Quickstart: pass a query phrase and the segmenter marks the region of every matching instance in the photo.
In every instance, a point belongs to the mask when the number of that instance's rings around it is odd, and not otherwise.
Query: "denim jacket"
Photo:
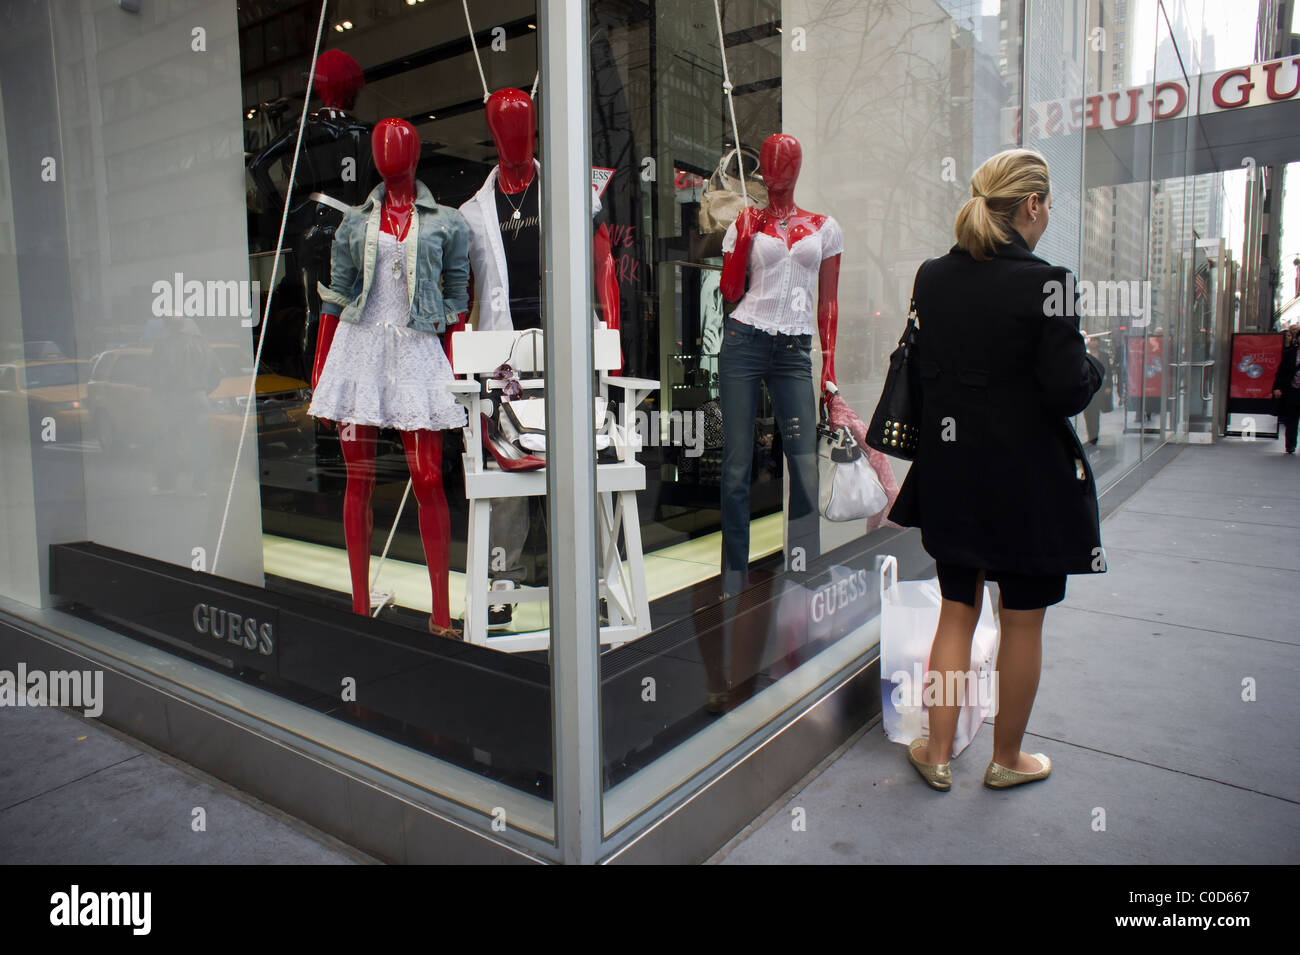
[[[458,314],[468,309],[469,229],[462,215],[455,209],[437,204],[427,186],[416,180],[416,196],[406,243],[406,270],[409,310],[407,327],[426,332],[441,333],[458,322]],[[330,287],[318,283],[324,314],[337,315],[340,321],[357,322],[361,317],[374,274],[385,184],[379,183],[362,204],[349,210],[335,232],[331,253],[332,271]]]

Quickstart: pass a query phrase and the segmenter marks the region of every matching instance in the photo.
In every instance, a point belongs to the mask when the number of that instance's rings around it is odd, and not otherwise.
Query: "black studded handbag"
[[[867,445],[886,454],[906,460],[914,460],[918,444],[921,408],[919,375],[917,369],[917,324],[914,298],[910,305],[907,323],[896,348],[890,356],[889,367],[881,395],[866,434]]]

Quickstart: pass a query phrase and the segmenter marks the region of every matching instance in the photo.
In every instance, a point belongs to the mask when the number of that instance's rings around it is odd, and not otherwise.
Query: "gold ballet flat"
[[[915,755],[915,750],[928,742],[927,738],[919,738],[910,744],[908,750],[908,759],[911,764],[931,788],[941,791],[948,791],[951,787],[951,779],[950,764],[946,762],[941,764],[932,764],[921,762]]]
[[[1030,773],[1022,773],[991,761],[988,766],[985,773],[984,784],[991,788],[1002,789],[1047,778],[1051,773],[1051,760],[1044,753],[1033,753],[1032,756],[1040,762],[1041,767],[1038,771]]]

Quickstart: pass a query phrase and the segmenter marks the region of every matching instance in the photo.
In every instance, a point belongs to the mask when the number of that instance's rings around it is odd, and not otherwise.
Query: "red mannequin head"
[[[313,81],[313,87],[325,107],[340,110],[350,110],[353,106],[357,95],[365,83],[362,71],[358,63],[349,55],[339,50],[326,50],[317,58]]]
[[[765,184],[770,192],[788,194],[792,192],[800,172],[802,156],[801,146],[796,138],[787,134],[773,134],[764,141],[760,154],[760,164]]]
[[[486,105],[487,124],[497,148],[500,163],[504,166],[520,166],[533,161],[535,146],[535,113],[533,101],[524,91],[507,87],[492,94]]]
[[[391,185],[393,180],[402,180],[412,178],[420,156],[420,142],[415,129],[408,121],[398,118],[386,118],[377,123],[372,134],[372,148],[376,169],[387,184]]]

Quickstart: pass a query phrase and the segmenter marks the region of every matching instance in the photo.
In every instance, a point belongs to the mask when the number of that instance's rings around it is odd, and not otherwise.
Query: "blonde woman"
[[[984,581],[999,582],[1000,638],[993,757],[983,777],[988,787],[1003,788],[1046,778],[1053,768],[1047,755],[1020,750],[1039,680],[1042,630],[1046,608],[1064,599],[1067,575],[1104,571],[1095,485],[1088,460],[1068,418],[1082,411],[1102,383],[1102,370],[1080,334],[1072,274],[1032,254],[1050,219],[1051,196],[1047,163],[1036,151],[1013,148],[989,158],[971,177],[971,195],[955,218],[956,245],[945,255],[925,262],[916,275],[914,297],[919,327],[916,357],[921,384],[921,435],[916,456],[889,516],[896,524],[920,528],[925,549],[936,560],[942,598],[940,618],[928,665],[932,674],[967,670]],[[945,699],[929,710],[930,737],[912,743],[908,759],[929,786],[945,791],[951,787],[950,759],[961,700]]]

